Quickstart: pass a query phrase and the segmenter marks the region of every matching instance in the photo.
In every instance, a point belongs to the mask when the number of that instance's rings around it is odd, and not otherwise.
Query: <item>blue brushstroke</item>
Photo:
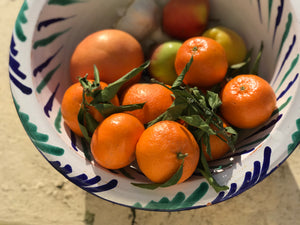
[[[69,165],[68,164],[63,167],[62,167],[60,162],[58,161],[53,161],[49,163],[58,171],[64,175],[66,175],[72,173],[72,171],[73,171],[71,166]]]
[[[299,73],[297,73],[293,80],[289,82],[289,84],[287,86],[281,93],[277,98],[277,101],[284,96],[293,85],[296,81],[298,79]]]
[[[275,39],[278,27],[280,24],[282,17],[284,5],[284,0],[279,1],[282,3],[278,6],[277,10],[277,14],[275,26],[274,31],[272,44],[274,44]]]
[[[75,133],[71,131],[71,145],[75,151],[79,151],[78,150],[76,146],[76,137]]]
[[[101,192],[108,191],[114,188],[118,185],[118,181],[115,179],[110,180],[107,184],[101,185],[94,187],[80,187],[84,190],[91,193]]]
[[[36,77],[38,73],[43,71],[51,62],[57,55],[62,49],[64,47],[60,47],[54,54],[47,59],[41,64],[34,69],[33,72],[33,76]]]
[[[44,112],[46,115],[46,116],[50,118],[50,116],[49,112],[52,111],[53,104],[54,98],[57,92],[60,85],[59,83],[58,83],[54,91],[44,107]]]
[[[260,22],[263,23],[262,18],[261,5],[261,4],[260,0],[257,0],[258,8],[259,14]]]
[[[100,176],[96,176],[90,179],[87,178],[89,177],[85,174],[81,174],[73,177],[68,175],[73,172],[73,171],[72,167],[68,164],[63,167],[59,161],[51,161],[50,164],[58,171],[64,176],[71,181],[71,182],[80,187],[84,190],[91,193],[108,191],[116,187],[118,183],[118,181],[114,179],[110,180],[109,182],[102,185],[99,185],[95,186],[100,180],[101,182],[101,178]],[[94,187],[89,187],[92,186]]]
[[[9,65],[10,67],[16,75],[20,78],[24,80],[26,79],[26,75],[21,71],[19,70],[20,66],[20,64],[10,53],[9,58]]]
[[[268,173],[269,168],[270,164],[271,152],[272,152],[271,148],[267,146],[264,150],[264,156],[262,165],[262,167],[260,162],[259,161],[255,161],[253,165],[253,172],[247,171],[245,174],[244,180],[240,188],[238,189],[237,190],[237,185],[236,183],[232,183],[229,190],[227,194],[223,191],[219,193],[217,197],[212,201],[212,205],[229,199],[238,195],[252,187],[264,179],[276,169],[276,167],[273,169]]]
[[[75,16],[70,16],[72,17],[65,17],[67,18],[61,17],[55,18],[43,21],[42,21],[38,24],[37,29],[38,31],[42,31],[41,30],[44,26],[45,28],[53,24],[64,21],[73,17]]]
[[[16,48],[15,49],[16,45],[14,38],[14,35],[12,35],[10,46],[10,53],[14,56],[16,56],[18,53],[17,49]]]
[[[294,35],[293,38],[292,42],[287,51],[283,61],[282,62],[282,63],[278,72],[276,75],[276,76],[273,82],[271,83],[275,83],[279,76],[282,69],[290,55],[295,45],[296,41],[296,35]]]
[[[12,83],[24,94],[28,95],[32,94],[32,90],[31,88],[26,86],[20,82],[9,72],[9,76]]]
[[[95,176],[94,178],[90,179],[89,180],[86,174],[82,174],[74,177],[72,177],[72,179],[73,183],[77,185],[86,186],[94,185],[101,181],[101,177],[99,176]]]

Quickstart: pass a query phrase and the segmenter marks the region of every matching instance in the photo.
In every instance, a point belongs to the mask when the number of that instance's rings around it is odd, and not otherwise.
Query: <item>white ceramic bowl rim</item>
[[[274,73],[272,77],[266,77],[276,90],[279,111],[273,115],[269,122],[255,131],[252,136],[248,138],[257,143],[262,134],[266,134],[257,146],[247,140],[244,148],[250,150],[243,153],[233,167],[222,173],[216,175],[216,179],[231,188],[227,191],[215,193],[205,180],[196,176],[185,183],[164,189],[160,189],[153,191],[136,188],[131,185],[132,180],[117,171],[111,171],[105,170],[87,161],[82,153],[74,145],[72,134],[65,131],[59,116],[59,101],[63,92],[62,84],[48,83],[41,79],[37,74],[42,73],[50,63],[57,62],[57,66],[48,71],[44,78],[51,75],[60,69],[62,74],[68,72],[67,66],[59,64],[56,60],[55,56],[59,54],[66,58],[70,57],[71,48],[63,52],[59,43],[53,43],[52,52],[44,52],[46,42],[53,42],[59,35],[69,32],[68,28],[59,27],[63,32],[59,33],[51,28],[50,22],[54,23],[63,18],[53,18],[41,13],[46,6],[58,8],[58,13],[63,12],[62,8],[67,6],[76,7],[77,2],[84,5],[84,1],[74,0],[25,0],[14,27],[10,49],[9,71],[11,90],[18,114],[28,135],[37,148],[49,163],[69,180],[88,192],[106,200],[122,205],[147,210],[183,210],[202,207],[220,202],[236,196],[254,186],[270,174],[284,162],[300,143],[300,104],[296,102],[300,95],[298,73],[300,66],[298,60],[300,49],[298,42],[300,7],[300,2],[296,0],[276,2],[270,1],[266,4],[250,0],[248,4],[257,9],[256,14],[258,21],[257,33],[247,34],[261,36],[259,32],[267,28],[266,42],[271,35],[278,55],[270,55],[271,61],[278,57],[276,65],[272,65]],[[272,44],[266,44],[266,53],[273,53]],[[144,181],[143,176],[137,173],[133,173],[137,181]],[[50,24],[36,23],[41,17]],[[52,35],[37,31],[40,27],[42,31],[49,29]],[[270,65],[266,56],[262,61],[262,65]],[[68,36],[63,40],[72,42]],[[235,23],[228,18],[228,23]],[[246,32],[247,27],[240,29]],[[53,57],[45,58],[47,54]],[[213,0],[213,4],[219,1]],[[43,64],[39,64],[42,59]],[[48,16],[48,20],[44,19]]]

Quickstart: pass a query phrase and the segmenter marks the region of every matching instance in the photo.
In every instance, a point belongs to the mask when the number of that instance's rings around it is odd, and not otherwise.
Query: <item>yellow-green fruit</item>
[[[229,65],[231,65],[239,63],[244,61],[247,53],[247,48],[245,43],[242,37],[236,32],[231,29],[222,26],[218,26],[209,29],[204,32],[203,36],[211,38],[215,40],[221,44],[224,47]]]
[[[178,50],[182,44],[181,42],[175,41],[169,41],[161,44],[155,49],[151,57],[151,62],[149,70],[150,71],[150,75],[157,80],[166,84],[172,85],[175,80],[178,76],[175,70],[174,62],[175,62],[176,55]]]

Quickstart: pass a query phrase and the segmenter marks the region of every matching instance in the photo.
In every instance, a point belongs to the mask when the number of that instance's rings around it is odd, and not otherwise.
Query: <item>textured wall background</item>
[[[0,57],[0,102],[1,106],[0,119],[1,123],[0,130],[0,141],[1,145],[0,156],[0,225],[87,225],[134,225],[161,225],[170,224],[177,225],[181,224],[214,225],[238,224],[243,225],[275,225],[300,224],[300,152],[299,147],[282,166],[266,179],[255,187],[239,196],[222,203],[210,207],[188,211],[170,213],[166,212],[160,212],[136,211],[104,201],[86,193],[68,181],[64,177],[54,170],[35,148],[25,133],[14,107],[10,93],[8,73],[8,62],[10,38],[16,17],[23,1],[19,0],[0,0],[0,42],[1,46]]]

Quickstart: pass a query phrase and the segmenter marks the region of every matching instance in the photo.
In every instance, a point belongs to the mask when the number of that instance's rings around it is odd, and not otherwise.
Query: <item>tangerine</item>
[[[72,82],[78,81],[78,77],[82,77],[88,74],[88,79],[94,79],[94,65],[96,65],[99,71],[101,81],[108,83],[112,83],[135,68],[141,65],[144,61],[144,54],[140,43],[131,35],[126,32],[116,29],[105,29],[93,33],[89,35],[80,42],[73,53],[70,62],[70,74]],[[131,82],[135,82],[139,80],[141,76],[141,72],[140,75],[132,78]]]
[[[170,179],[176,172],[182,163],[183,161],[183,173],[178,183],[181,183],[189,178],[195,170],[198,164],[200,152],[199,147],[194,137],[188,129],[182,125],[174,121],[160,121],[149,127],[142,134],[137,144],[136,151],[136,159],[139,167],[146,177],[150,179],[152,182],[159,183],[163,183]]]
[[[273,89],[267,81],[260,77],[256,75],[247,74],[243,74],[235,77],[226,84],[222,90],[220,95],[222,103],[220,108],[222,116],[227,122],[236,127],[241,128],[253,128],[262,124],[268,120],[276,107],[276,96]]]
[[[64,120],[64,121],[71,130],[77,135],[83,137],[83,135],[80,128],[78,120],[78,114],[82,106],[83,96],[83,88],[79,81],[76,83],[72,84],[65,92],[62,100],[61,107],[61,113]],[[87,106],[89,110],[89,111],[96,121],[101,122],[103,119],[103,117],[99,111],[95,108],[91,106]],[[119,105],[119,100],[117,96],[116,96],[110,101],[115,105]],[[100,88],[102,89],[106,87],[108,85],[104,82],[100,82]],[[91,102],[93,98],[85,96],[87,97],[86,98],[87,102]],[[92,82],[91,79],[90,82]]]
[[[122,100],[122,105],[145,103],[142,109],[139,109],[127,112],[135,116],[144,124],[145,124],[153,120],[157,117],[163,113],[171,106],[173,102],[172,91],[165,87],[159,84],[153,83],[152,84],[148,83],[136,83],[131,86],[123,93]]]
[[[108,169],[119,169],[127,166],[135,160],[135,155],[136,145],[140,137],[144,130],[143,124],[135,117],[129,114],[125,113],[115,113],[104,119],[100,125],[96,129],[92,137],[91,142],[91,151],[94,158],[97,163],[102,166]]]
[[[223,46],[216,41],[210,38],[200,36],[198,37],[193,37],[185,41],[179,49],[176,56],[175,61],[175,68],[178,75],[182,72],[184,68],[193,55],[193,62],[185,76],[183,82],[191,86],[196,86],[200,88],[208,88],[213,86],[217,84],[223,80],[227,72],[228,64],[226,54]]]
[[[222,134],[219,134],[215,135],[209,135],[210,152],[210,156],[207,151],[207,146],[204,145],[204,143],[202,143],[202,150],[204,153],[205,157],[207,161],[211,161],[214,160],[219,159],[225,155],[230,150],[230,146],[224,141],[226,140],[225,138]],[[210,127],[216,132],[218,132],[218,128],[216,126],[212,125]],[[223,119],[223,126],[224,128],[228,126],[228,125]]]

